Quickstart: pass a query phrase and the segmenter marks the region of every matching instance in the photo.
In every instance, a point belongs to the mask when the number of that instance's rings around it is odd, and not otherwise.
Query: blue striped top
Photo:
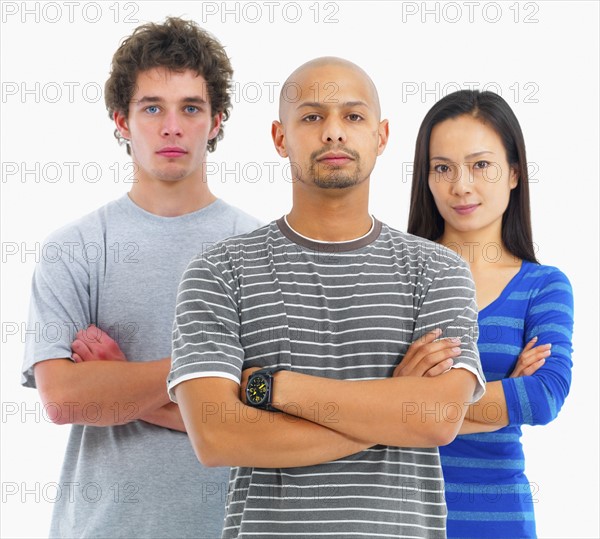
[[[534,507],[538,485],[529,482],[524,473],[525,464],[521,438],[521,425],[545,425],[556,417],[569,391],[571,380],[571,341],[573,325],[573,297],[571,285],[565,275],[556,268],[523,261],[522,267],[495,301],[480,311],[478,321],[480,331],[478,345],[482,364],[487,382],[502,380],[508,411],[509,425],[495,432],[458,436],[453,443],[440,448],[448,510],[447,534],[449,538],[536,538]],[[516,363],[518,356],[528,341],[534,337],[538,337],[537,345],[552,343],[551,356],[547,357],[544,365],[532,376],[508,378]],[[488,405],[490,419],[495,415],[494,406]]]

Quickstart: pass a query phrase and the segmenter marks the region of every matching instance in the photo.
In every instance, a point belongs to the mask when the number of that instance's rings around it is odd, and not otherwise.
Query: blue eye
[[[199,111],[198,107],[190,105],[185,107],[186,112],[191,113],[195,113]]]
[[[157,106],[151,105],[153,106],[148,106],[145,111],[151,114],[156,114],[159,110],[158,106]]]

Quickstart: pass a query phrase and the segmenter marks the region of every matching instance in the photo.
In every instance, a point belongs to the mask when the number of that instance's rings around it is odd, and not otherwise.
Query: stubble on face
[[[325,189],[346,189],[357,185],[368,179],[368,174],[364,174],[364,169],[369,167],[368,159],[363,163],[359,152],[349,148],[340,140],[337,145],[324,146],[310,154],[308,160],[303,166],[297,161],[295,168],[298,181]],[[279,109],[280,122],[285,124],[298,100],[288,98],[286,88],[290,87],[301,95],[314,95],[320,90],[315,90],[315,86],[318,82],[318,74],[313,80],[311,76],[314,70],[321,70],[325,68],[341,69],[344,81],[350,72],[352,83],[360,81],[360,99],[368,103],[379,122],[380,110],[379,98],[375,86],[370,78],[364,70],[355,64],[344,59],[332,57],[323,57],[309,61],[295,70],[284,83],[280,96]],[[337,152],[344,153],[352,158],[352,162],[343,165],[321,162],[319,158],[329,152]],[[327,82],[322,89],[323,95],[329,95],[333,82]],[[377,146],[379,131],[375,130],[372,134],[375,145],[375,154],[377,154]],[[293,163],[292,151],[289,156]],[[333,94],[329,97],[337,101]],[[325,103],[331,102],[326,99]]]
[[[152,173],[155,178],[162,181],[173,182],[181,180],[189,175],[189,171],[185,168],[178,166],[174,164],[173,168],[162,169],[156,168],[152,170]]]
[[[336,148],[325,148],[311,153],[310,158],[310,166],[308,170],[308,181],[321,188],[328,189],[343,189],[355,186],[362,182],[361,177],[362,173],[359,153],[346,147],[340,147]],[[318,162],[318,158],[325,153],[332,150],[346,153],[352,157],[354,166],[352,171],[345,171],[342,166],[331,165]]]

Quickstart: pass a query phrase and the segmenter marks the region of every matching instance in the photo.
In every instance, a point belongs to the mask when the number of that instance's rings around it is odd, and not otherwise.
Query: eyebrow
[[[312,108],[323,109],[327,108],[331,104],[335,104],[339,106],[349,108],[359,106],[369,108],[368,104],[362,101],[348,101],[340,104],[336,101],[326,102],[327,103],[319,102],[305,102],[298,105],[297,109],[304,108]]]
[[[475,152],[464,157],[467,158],[474,158],[484,154],[495,154],[494,152],[486,150],[483,151]],[[448,162],[452,162],[454,161],[446,157],[440,156],[435,156],[430,158],[430,160],[439,160]]]
[[[161,103],[165,101],[162,97],[154,96],[145,96],[140,99],[136,101],[134,101],[137,105],[141,105],[149,103]],[[208,104],[206,100],[199,96],[190,96],[182,99],[181,102],[186,103],[199,104],[204,105]]]

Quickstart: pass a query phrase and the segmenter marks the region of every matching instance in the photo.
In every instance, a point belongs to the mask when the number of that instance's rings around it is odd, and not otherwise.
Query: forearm
[[[227,381],[216,379],[217,390],[205,379],[196,379],[182,383],[175,388],[182,416],[190,439],[200,461],[206,466],[241,466],[248,467],[281,468],[313,465],[338,459],[361,451],[374,444],[363,442],[307,420],[282,413],[270,412],[250,407],[242,403],[237,396],[237,385],[233,388],[227,386]]]
[[[453,369],[453,371],[434,378],[407,377],[362,381],[343,381],[305,375],[288,371],[281,371],[275,375],[273,402],[278,408],[306,419],[314,417],[316,422],[322,425],[331,407],[335,406],[335,417],[326,426],[353,438],[366,440],[374,444],[417,447],[432,447],[449,443],[457,434],[475,387],[475,376],[463,369]],[[321,412],[315,415],[315,409]]]
[[[187,432],[177,404],[171,402],[167,404],[149,412],[140,417],[141,420],[153,424],[157,426],[179,431],[182,432]]]
[[[42,362],[36,365],[35,372],[38,389],[51,418],[55,423],[64,424],[70,423],[97,426],[107,426],[126,423],[140,418],[145,414],[168,403],[169,399],[166,389],[166,379],[170,364],[170,358],[144,362],[108,361],[93,361],[75,364],[68,360],[51,360]]]
[[[460,430],[460,434],[465,434],[485,432],[493,432],[508,425],[509,421],[507,406],[503,388],[501,381],[495,381],[486,383],[486,392],[478,402],[474,403],[469,406],[463,423]]]

